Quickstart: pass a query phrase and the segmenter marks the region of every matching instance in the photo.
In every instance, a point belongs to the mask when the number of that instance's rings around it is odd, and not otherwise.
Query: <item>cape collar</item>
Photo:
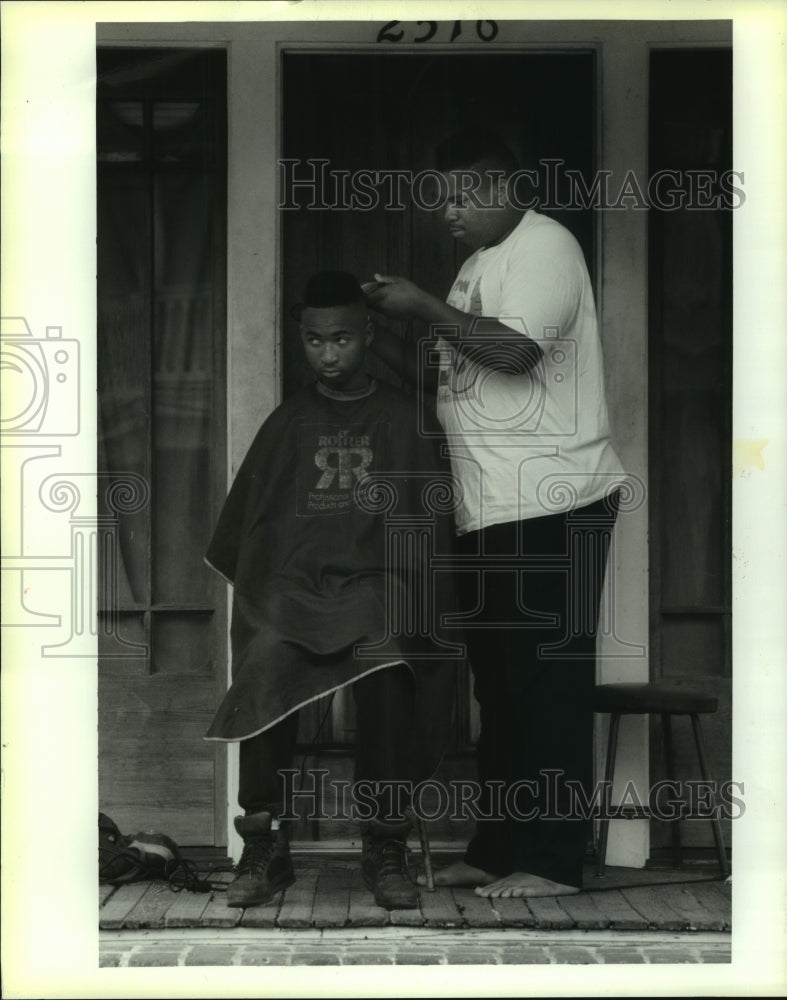
[[[377,390],[378,384],[376,380],[370,377],[368,385],[362,389],[351,392],[344,392],[332,389],[319,381],[315,383],[317,391],[328,398],[340,401],[353,401],[365,398],[371,395]]]

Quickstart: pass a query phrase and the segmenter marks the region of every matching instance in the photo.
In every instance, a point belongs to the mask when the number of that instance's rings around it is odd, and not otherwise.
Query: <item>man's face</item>
[[[506,210],[507,204],[503,195],[504,181],[497,182],[474,168],[454,171],[443,174],[448,186],[448,197],[443,213],[444,220],[454,238],[468,245],[474,250],[497,242],[511,227],[510,215]]]
[[[367,312],[363,303],[345,306],[327,307],[304,307],[301,321],[301,337],[308,363],[325,385],[344,391],[354,391],[362,388],[368,383],[364,368],[366,348],[373,336],[367,328]]]

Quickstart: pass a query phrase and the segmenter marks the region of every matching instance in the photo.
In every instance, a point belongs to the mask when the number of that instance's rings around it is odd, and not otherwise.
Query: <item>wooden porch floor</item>
[[[99,886],[99,925],[102,930],[185,928],[331,928],[364,927],[490,928],[521,927],[544,930],[731,931],[731,885],[721,880],[714,866],[696,865],[681,870],[608,868],[606,877],[598,879],[591,864],[585,872],[585,890],[574,896],[561,898],[485,900],[468,889],[421,889],[419,909],[388,911],[376,906],[362,882],[358,855],[293,854],[297,882],[268,905],[245,909],[227,907],[223,890],[217,889],[210,893],[174,892],[165,882],[141,882],[119,887]],[[208,876],[212,883],[228,884],[233,874],[225,869],[211,871]],[[450,860],[435,853],[436,866]]]

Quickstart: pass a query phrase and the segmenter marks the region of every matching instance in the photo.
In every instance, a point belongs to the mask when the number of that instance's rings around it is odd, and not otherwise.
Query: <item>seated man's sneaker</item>
[[[373,893],[376,904],[386,909],[404,909],[417,908],[419,897],[418,890],[410,875],[407,859],[406,831],[393,836],[387,836],[381,830],[373,833],[364,835],[362,851],[362,874],[366,887]]]
[[[281,828],[277,831],[271,831],[271,813],[263,812],[248,816],[237,816],[234,821],[236,830],[244,842],[243,852],[235,870],[235,877],[228,887],[226,901],[227,905],[233,907],[249,907],[269,902],[274,895],[295,882],[286,830]]]

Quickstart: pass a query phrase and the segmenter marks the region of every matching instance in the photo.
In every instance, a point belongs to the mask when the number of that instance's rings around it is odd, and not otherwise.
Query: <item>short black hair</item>
[[[302,307],[323,308],[352,305],[364,302],[364,295],[357,278],[350,273],[338,270],[323,270],[313,275],[308,279],[303,294]]]
[[[444,172],[463,169],[498,170],[507,175],[514,173],[518,167],[517,159],[498,133],[483,127],[470,127],[450,135],[439,143],[435,152],[435,163],[437,170]]]

